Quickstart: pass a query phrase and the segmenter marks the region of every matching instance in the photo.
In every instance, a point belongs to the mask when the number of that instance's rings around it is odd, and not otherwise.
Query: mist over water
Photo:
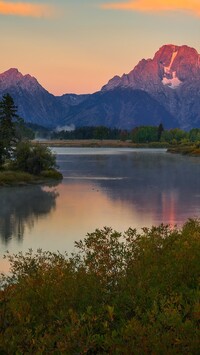
[[[38,247],[47,250],[72,252],[75,240],[83,239],[87,233],[104,226],[110,226],[120,231],[124,231],[130,227],[139,229],[145,226],[157,225],[161,223],[180,226],[190,217],[200,217],[200,159],[169,154],[162,150],[107,149],[95,148],[58,148],[53,150],[57,153],[57,161],[64,178],[61,184],[52,187],[36,186],[4,188],[0,188],[0,239],[1,257],[7,249],[11,252],[25,251],[32,247],[35,251]],[[0,262],[0,270],[5,268],[4,264]]]

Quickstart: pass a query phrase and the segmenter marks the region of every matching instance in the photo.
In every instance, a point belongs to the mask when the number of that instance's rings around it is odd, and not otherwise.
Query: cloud
[[[178,11],[182,11],[191,13],[195,15],[200,16],[200,0],[128,0],[130,1],[121,2],[115,3],[117,2],[104,3],[101,7],[101,8],[106,9],[125,10],[129,10],[143,12],[157,12]]]
[[[53,8],[50,6],[43,4],[37,4],[39,3],[34,4],[29,2],[26,3],[20,2],[4,1],[0,1],[0,15],[12,15],[16,16],[33,17],[39,18],[40,17],[52,17],[53,15]]]

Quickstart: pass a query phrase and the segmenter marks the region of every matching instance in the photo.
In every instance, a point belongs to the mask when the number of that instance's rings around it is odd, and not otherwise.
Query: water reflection
[[[75,155],[58,155],[62,169],[66,178],[64,183],[68,184],[74,180],[83,182],[87,181],[96,184],[96,188],[105,194],[114,203],[123,203],[132,213],[133,218],[129,225],[138,227],[153,225],[151,224],[168,223],[173,226],[176,224],[180,225],[186,221],[188,217],[199,217],[200,213],[200,162],[198,158],[185,157],[177,155],[171,155],[162,150],[132,151],[121,151],[114,155],[104,154],[92,155],[87,154]],[[115,217],[110,210],[111,219],[109,224],[115,224]]]
[[[58,196],[57,192],[51,189],[46,189],[39,186],[29,186],[25,187],[1,188],[0,191],[0,199],[1,203],[0,214],[0,238],[4,244],[8,244],[11,239],[15,237],[18,242],[21,242],[23,238],[26,228],[31,229],[34,227],[34,224],[38,219],[48,215],[56,206],[56,197]]]
[[[122,232],[131,226],[139,229],[144,226],[149,226],[165,223],[182,225],[189,217],[200,217],[200,159],[167,154],[163,151],[144,151],[105,149],[68,149],[58,150],[57,160],[64,177],[64,181],[55,188],[46,188],[38,186],[32,186],[21,188],[0,188],[0,256],[7,248],[12,252],[25,251],[29,248],[35,249],[40,248],[54,251],[58,250],[72,252],[75,240],[83,239],[87,233],[104,226],[109,226]],[[0,272],[3,267],[0,260]]]

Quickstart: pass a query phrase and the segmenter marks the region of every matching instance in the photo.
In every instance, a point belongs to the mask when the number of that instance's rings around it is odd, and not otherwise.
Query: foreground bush
[[[1,342],[0,352],[4,354],[126,354],[199,354],[200,338],[200,221],[190,220],[179,230],[171,230],[166,226],[153,227],[150,229],[144,228],[141,234],[131,229],[122,235],[108,228],[91,233],[82,241],[76,243],[77,252],[71,256],[39,251],[35,255],[30,251],[26,255],[20,254],[7,256],[11,264],[11,275],[2,277],[0,318],[1,324]]]

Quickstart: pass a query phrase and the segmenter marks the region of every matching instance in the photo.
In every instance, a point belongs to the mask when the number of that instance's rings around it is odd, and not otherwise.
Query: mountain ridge
[[[77,95],[75,94],[66,94],[59,96],[55,96],[42,87],[36,78],[28,74],[23,75],[15,68],[10,69],[0,75],[0,96],[8,92],[14,99],[19,109],[19,113],[27,122],[34,123],[53,128],[58,126],[74,124],[77,126],[98,125],[106,124],[111,127],[124,128],[130,128],[144,124],[149,124],[153,125],[162,122],[169,128],[176,126],[185,129],[189,129],[193,127],[200,127],[200,56],[195,49],[186,45],[179,46],[171,44],[161,46],[152,58],[143,59],[127,74],[120,76],[116,75],[105,84],[100,91],[92,94]]]
[[[162,46],[155,54],[153,59],[143,59],[127,74],[125,74],[120,77],[116,76],[110,80],[107,84],[102,87],[102,91],[108,91],[118,87],[137,89],[145,90],[149,95],[155,99],[167,109],[170,114],[177,118],[178,125],[182,128],[187,129],[191,127],[200,126],[200,56],[195,49],[185,45],[179,46],[171,44]]]

